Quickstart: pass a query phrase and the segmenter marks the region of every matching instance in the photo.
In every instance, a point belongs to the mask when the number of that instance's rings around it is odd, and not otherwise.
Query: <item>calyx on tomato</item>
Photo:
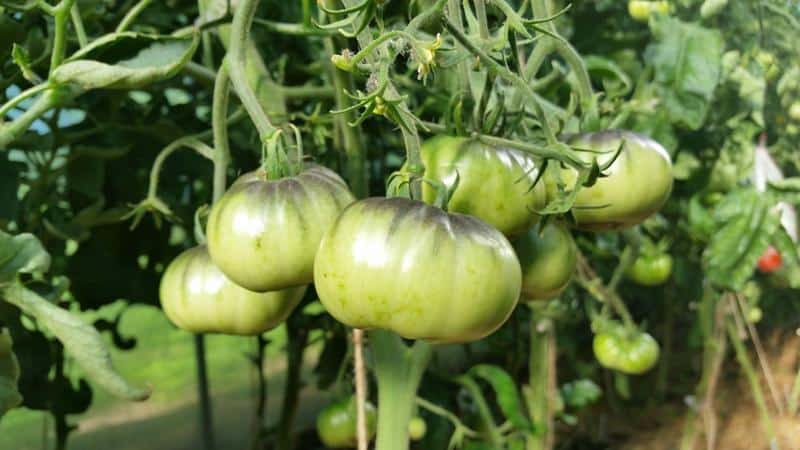
[[[571,213],[577,228],[592,231],[618,230],[639,224],[662,207],[669,197],[673,182],[671,159],[665,148],[655,141],[641,134],[622,130],[604,131],[567,136],[566,141],[571,147],[593,151],[577,153],[589,164],[595,157],[599,167],[609,166],[602,172],[606,175],[598,178],[592,186],[579,188]],[[553,164],[548,169],[546,179],[550,197],[554,197],[559,184],[569,191],[573,190],[578,180],[578,173],[574,168]],[[605,153],[597,154],[598,150]]]
[[[593,338],[593,351],[599,363],[604,367],[628,374],[635,375],[643,374],[653,368],[659,359],[660,349],[656,340],[648,333],[637,330],[630,330],[620,327],[598,332]]]
[[[569,230],[561,224],[549,223],[542,228],[535,226],[523,235],[515,238],[511,241],[519,259],[522,271],[522,280],[521,295],[523,300],[544,300],[554,298],[566,288],[570,281],[575,270],[577,261],[577,248]]]
[[[355,200],[344,181],[334,172],[321,166],[312,166],[295,176],[268,181],[262,171],[251,172],[241,176],[212,208],[206,228],[209,251],[214,262],[231,280],[249,290],[260,292],[278,290],[310,283],[313,278],[313,261],[321,238],[345,206]]]
[[[535,211],[544,207],[547,193],[542,182],[534,184],[539,173],[536,162],[530,155],[514,149],[491,146],[475,139],[441,135],[422,143],[421,154],[425,168],[424,177],[442,183],[450,190],[458,181],[447,205],[447,211],[472,215],[479,218],[508,236],[524,232],[539,219]],[[433,203],[437,195],[437,188],[426,183],[423,187],[423,202]]]
[[[307,286],[300,286],[278,291],[260,293],[247,290],[228,279],[213,263],[205,246],[197,246],[182,253],[171,262],[163,274],[160,285],[160,301],[165,314],[177,327],[195,333],[220,333],[240,335],[258,335],[277,326],[285,320],[303,297]]]
[[[422,339],[438,342],[465,342],[479,339],[491,333],[506,321],[518,301],[521,283],[520,265],[508,240],[500,232],[473,216],[447,212],[419,201],[402,198],[369,198],[352,204],[344,210],[322,240],[314,265],[314,280],[320,300],[330,314],[339,321],[351,327],[366,329],[376,328],[390,330],[408,339]]]
[[[355,397],[351,396],[331,403],[321,411],[317,417],[316,426],[318,435],[323,444],[328,448],[352,448],[357,445],[357,407]],[[367,402],[365,408],[368,440],[372,439],[376,432],[376,424],[377,416],[375,408],[371,403]]]

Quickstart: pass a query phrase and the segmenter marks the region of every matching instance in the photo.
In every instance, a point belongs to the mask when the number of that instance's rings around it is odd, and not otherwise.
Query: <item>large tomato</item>
[[[320,439],[327,448],[354,448],[357,443],[357,415],[355,398],[351,396],[330,404],[319,413],[316,422],[317,432]],[[368,438],[372,439],[376,432],[376,426],[377,416],[375,408],[371,403],[367,402],[365,408]]]
[[[162,307],[169,319],[178,327],[194,333],[202,333],[213,332],[242,335],[258,335],[282,323],[302,298],[307,286],[300,286],[278,291],[260,293],[247,290],[229,280],[212,262],[205,246],[198,246],[184,252],[171,262],[164,273],[160,285],[160,297]]]
[[[518,256],[522,270],[522,300],[543,300],[553,298],[563,291],[569,283],[575,270],[577,259],[577,251],[575,243],[569,230],[559,224],[549,223],[542,229],[535,227],[531,228],[527,233],[512,240],[512,244]]]
[[[630,227],[640,223],[661,208],[670,195],[673,183],[671,159],[666,150],[657,142],[645,136],[630,131],[609,130],[600,132],[572,135],[566,139],[572,147],[609,152],[598,155],[590,152],[579,152],[588,163],[596,157],[601,167],[612,159],[623,140],[624,145],[616,160],[603,172],[608,176],[600,177],[591,187],[581,187],[571,211],[578,228],[593,231],[613,230]],[[576,183],[577,173],[573,168],[558,168],[548,176],[548,188],[553,189],[558,178],[570,190]]]
[[[617,370],[623,373],[635,375],[643,374],[654,367],[659,358],[660,350],[657,341],[648,333],[639,331],[631,332],[620,329],[596,334],[593,341],[593,347],[594,353],[599,363],[606,368]]]
[[[296,176],[272,180],[266,179],[262,170],[242,175],[212,208],[207,226],[207,236],[209,251],[214,262],[231,280],[252,291],[272,291],[310,283],[313,278],[313,261],[320,239],[345,206],[355,199],[344,182],[335,172],[320,166],[312,166]]]
[[[509,242],[500,232],[475,217],[456,213],[451,214],[422,202],[401,198],[371,198],[351,204],[341,215],[322,240],[315,262],[314,279],[320,300],[333,317],[350,327],[388,329],[408,339],[425,339],[437,342],[461,342],[477,340],[493,332],[508,318],[519,298],[521,279],[520,265]]]
[[[538,219],[535,210],[545,207],[546,191],[543,183],[538,183],[531,189],[538,175],[537,166],[532,157],[521,151],[491,146],[469,138],[446,136],[438,136],[425,142],[421,149],[426,178],[442,182],[450,189],[458,178],[458,184],[447,206],[448,211],[472,215],[481,219],[507,235],[519,234],[527,230]],[[423,200],[431,204],[437,196],[436,187],[423,184]]]

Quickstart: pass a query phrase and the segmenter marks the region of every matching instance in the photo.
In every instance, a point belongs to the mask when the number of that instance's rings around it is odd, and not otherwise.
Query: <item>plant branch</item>
[[[153,0],[140,0],[134,7],[129,10],[120,22],[118,26],[115,31],[118,33],[127,30],[133,23],[143,11],[144,9],[148,7]]]
[[[78,39],[79,45],[82,48],[88,45],[88,38],[86,34],[78,3],[77,2],[72,5],[70,12],[72,22]]]
[[[50,73],[52,74],[55,69],[61,64],[65,57],[67,40],[67,25],[70,18],[72,7],[76,0],[63,0],[53,9],[54,19],[54,43],[51,56]]]

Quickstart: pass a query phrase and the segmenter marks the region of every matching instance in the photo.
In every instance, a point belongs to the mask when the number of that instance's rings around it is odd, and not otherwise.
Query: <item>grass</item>
[[[70,448],[86,450],[114,448],[119,450],[143,448],[141,437],[146,437],[147,449],[163,449],[198,448],[197,435],[196,377],[193,336],[172,326],[158,308],[142,305],[132,305],[123,313],[120,329],[123,336],[136,336],[137,344],[133,350],[121,351],[110,345],[115,366],[134,385],[152,387],[152,397],[144,403],[132,403],[119,400],[98,389],[91,407],[86,413],[69,418],[81,427],[70,436]],[[212,392],[218,448],[243,448],[252,426],[246,419],[252,416],[255,371],[247,355],[255,353],[255,339],[211,334],[206,339],[208,370]],[[0,449],[33,450],[53,448],[52,426],[48,414],[23,408],[14,410],[3,418],[0,435]],[[269,374],[270,410],[277,411],[282,383],[283,358],[279,357],[286,339],[284,327],[280,327],[267,334],[269,340],[267,370]],[[99,317],[112,318],[126,306],[119,301],[95,313],[83,315],[88,321]],[[317,408],[317,402],[312,401],[303,403],[304,409]]]

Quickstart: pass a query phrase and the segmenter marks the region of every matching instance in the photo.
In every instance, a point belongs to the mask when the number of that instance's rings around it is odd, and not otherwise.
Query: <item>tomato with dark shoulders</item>
[[[219,333],[239,335],[258,335],[281,324],[298,304],[306,291],[306,285],[268,292],[255,292],[247,290],[228,279],[215,265],[211,259],[205,246],[197,246],[182,253],[169,264],[162,277],[160,285],[160,299],[163,310],[171,322],[181,329],[195,333]]]
[[[491,333],[506,321],[518,301],[521,283],[521,269],[510,243],[499,231],[474,216],[447,212],[423,202],[401,198],[370,198],[354,203],[346,208],[322,240],[314,265],[314,279],[317,292],[323,305],[335,319],[353,328],[390,330],[407,339],[421,339],[442,343],[475,341]]]
[[[518,150],[485,144],[477,139],[441,135],[428,140],[421,147],[421,154],[425,168],[424,177],[442,183],[449,188],[457,184],[447,205],[447,211],[472,215],[481,219],[508,236],[523,233],[539,219],[536,211],[545,206],[546,190],[542,182],[534,184],[539,173],[538,164],[530,155]],[[437,195],[437,187],[423,183],[423,201],[433,203]]]
[[[344,181],[334,172],[321,166],[311,165],[298,175],[272,180],[261,170],[242,175],[214,205],[210,213],[206,230],[209,252],[214,262],[231,280],[247,289],[260,292],[277,290],[308,284],[313,280],[313,261],[321,238],[339,214],[354,198]]]
[[[575,271],[577,260],[577,248],[569,230],[561,224],[549,223],[542,228],[535,226],[523,235],[515,238],[511,241],[519,259],[522,270],[522,285],[521,292],[522,300],[544,300],[556,297],[567,287]]]

